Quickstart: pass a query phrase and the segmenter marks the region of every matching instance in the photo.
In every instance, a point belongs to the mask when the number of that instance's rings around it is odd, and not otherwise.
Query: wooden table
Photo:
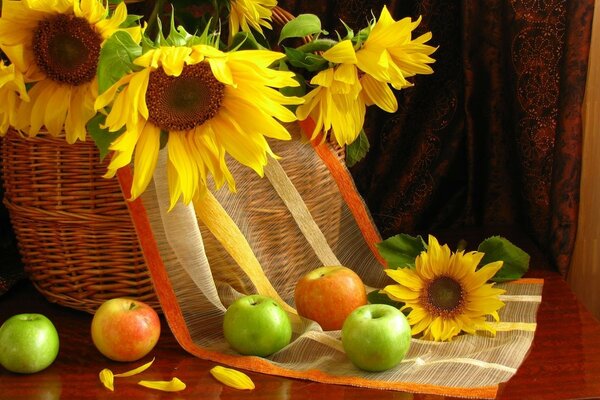
[[[37,374],[27,375],[12,374],[0,367],[0,399],[182,399],[186,398],[203,399],[276,399],[325,398],[331,400],[340,398],[351,399],[440,399],[445,397],[426,395],[412,395],[395,392],[322,384],[299,380],[292,380],[249,372],[257,387],[253,392],[238,391],[224,386],[214,380],[208,372],[214,364],[189,355],[179,347],[163,321],[163,333],[154,351],[140,362],[124,364],[108,361],[93,347],[89,332],[91,315],[49,303],[35,291],[29,282],[22,282],[0,299],[0,323],[15,313],[40,312],[51,318],[59,331],[61,347],[57,360],[47,369]],[[549,270],[530,271],[529,276],[545,278],[543,301],[538,312],[538,328],[530,354],[514,377],[500,389],[499,399],[557,399],[600,398],[600,324],[578,302],[560,276]],[[138,377],[122,378],[116,381],[116,392],[107,391],[98,380],[98,371],[107,367],[116,372],[127,370],[148,360],[156,356],[154,364],[144,375],[144,379],[169,380],[175,375],[188,385],[185,391],[172,394],[153,391],[136,385]]]

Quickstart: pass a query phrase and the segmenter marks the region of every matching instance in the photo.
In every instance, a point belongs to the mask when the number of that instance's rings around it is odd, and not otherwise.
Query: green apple
[[[40,314],[19,314],[13,316],[4,322],[0,328],[0,364],[9,371],[26,374],[33,373],[43,370],[53,363],[57,356],[59,348],[59,336],[53,323],[46,317]]]
[[[343,347],[348,357],[354,365],[363,370],[374,372],[387,370],[399,364],[409,350],[411,338],[411,328],[404,314],[393,306],[382,304],[369,304],[360,307],[353,311],[344,322],[342,329],[342,341]]]
[[[290,343],[292,332],[291,323],[286,313],[274,299],[261,295],[247,295],[236,300],[228,307],[224,317],[223,326],[223,331],[225,338],[232,348],[241,354],[265,357],[277,352]]]

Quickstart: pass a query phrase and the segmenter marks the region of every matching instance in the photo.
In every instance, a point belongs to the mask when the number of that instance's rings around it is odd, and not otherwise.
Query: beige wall
[[[600,0],[596,0],[595,5],[591,48],[586,91],[583,107],[583,121],[584,125],[582,173],[578,230],[574,253],[569,273],[568,280],[577,296],[598,319],[600,319]]]

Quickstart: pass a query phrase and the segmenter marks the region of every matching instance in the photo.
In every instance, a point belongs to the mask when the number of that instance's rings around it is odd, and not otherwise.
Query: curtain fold
[[[568,275],[568,280],[577,296],[596,317],[600,319],[600,294],[597,289],[597,284],[600,280],[600,210],[598,206],[600,199],[600,187],[596,184],[600,176],[600,44],[600,9],[596,8],[594,12],[594,18],[587,83],[583,112],[584,131],[583,138],[583,150],[580,203],[578,228],[574,251]]]
[[[363,195],[384,238],[399,233],[421,232],[479,226],[514,226],[528,233],[541,248],[549,254],[556,268],[566,275],[574,245],[577,223],[581,158],[581,108],[585,87],[594,1],[539,0],[491,0],[483,2],[447,2],[440,0],[393,0],[386,3],[394,18],[424,16],[416,34],[431,30],[433,34],[432,42],[439,47],[434,56],[434,75],[414,77],[415,86],[398,92],[399,110],[391,115],[371,107],[368,112],[365,129],[372,145],[367,157],[351,169],[359,190]],[[310,12],[326,16],[326,21],[334,21],[338,16],[353,28],[363,27],[372,14],[378,15],[384,2],[351,0],[322,3],[294,0],[279,3],[295,14]]]

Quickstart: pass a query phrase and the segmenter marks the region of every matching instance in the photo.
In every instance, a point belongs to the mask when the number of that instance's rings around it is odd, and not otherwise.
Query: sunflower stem
[[[308,53],[321,51],[325,51],[329,49],[339,42],[329,39],[317,39],[301,46],[296,49],[305,53]]]
[[[148,24],[147,31],[152,35],[154,34],[157,28],[158,24],[157,20],[160,18],[160,14],[164,9],[164,5],[166,0],[157,0],[154,2],[154,6],[150,15],[148,19]]]

